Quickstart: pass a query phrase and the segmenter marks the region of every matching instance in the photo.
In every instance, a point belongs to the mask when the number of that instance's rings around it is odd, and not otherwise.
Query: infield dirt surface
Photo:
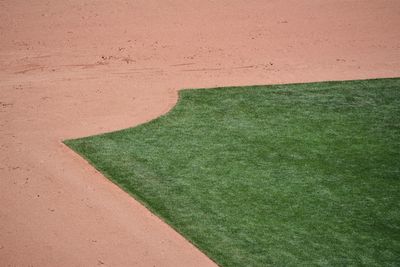
[[[338,0],[318,1],[177,1],[82,1],[22,1],[0,0],[0,262],[6,266],[214,266],[213,262],[167,225],[95,170],[77,155],[62,144],[61,140],[126,128],[148,121],[168,111],[177,102],[177,91],[182,88],[227,86],[373,78],[400,76],[400,1],[342,1]]]

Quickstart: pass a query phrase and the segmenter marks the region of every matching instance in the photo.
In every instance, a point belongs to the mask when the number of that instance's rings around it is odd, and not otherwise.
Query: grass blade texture
[[[381,79],[375,80],[207,89],[181,91],[178,105],[166,115],[138,127],[96,136],[66,141],[67,145],[80,154],[111,180],[144,204],[222,266],[272,266],[347,265],[392,266],[400,264],[400,79]]]

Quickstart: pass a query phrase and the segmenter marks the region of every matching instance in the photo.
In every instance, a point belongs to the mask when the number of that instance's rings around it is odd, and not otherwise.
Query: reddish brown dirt
[[[177,90],[181,88],[279,83],[400,76],[400,1],[301,0],[243,1],[192,1],[188,0],[156,1],[87,0],[55,1],[0,0],[0,261],[2,266],[91,266],[98,265],[121,266],[210,266],[214,263],[173,230],[96,171],[78,156],[61,144],[63,139],[90,135],[137,125],[168,111],[177,100]]]

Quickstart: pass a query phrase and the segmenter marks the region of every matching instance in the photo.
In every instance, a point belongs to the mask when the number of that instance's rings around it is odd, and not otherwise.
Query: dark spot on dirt
[[[121,59],[123,60],[122,61],[126,62],[128,64],[133,63],[131,62],[135,62],[136,61],[129,57],[125,57]]]
[[[13,106],[13,103],[10,103],[0,102],[0,106],[4,108],[8,107]]]

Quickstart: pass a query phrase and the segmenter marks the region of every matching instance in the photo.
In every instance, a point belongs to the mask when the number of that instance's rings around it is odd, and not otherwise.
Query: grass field
[[[344,265],[393,266],[400,264],[400,79],[381,79],[375,80],[226,88],[181,91],[178,105],[166,115],[138,127],[91,137],[64,141],[67,145],[80,154],[111,180],[144,204],[222,266],[273,266]]]

